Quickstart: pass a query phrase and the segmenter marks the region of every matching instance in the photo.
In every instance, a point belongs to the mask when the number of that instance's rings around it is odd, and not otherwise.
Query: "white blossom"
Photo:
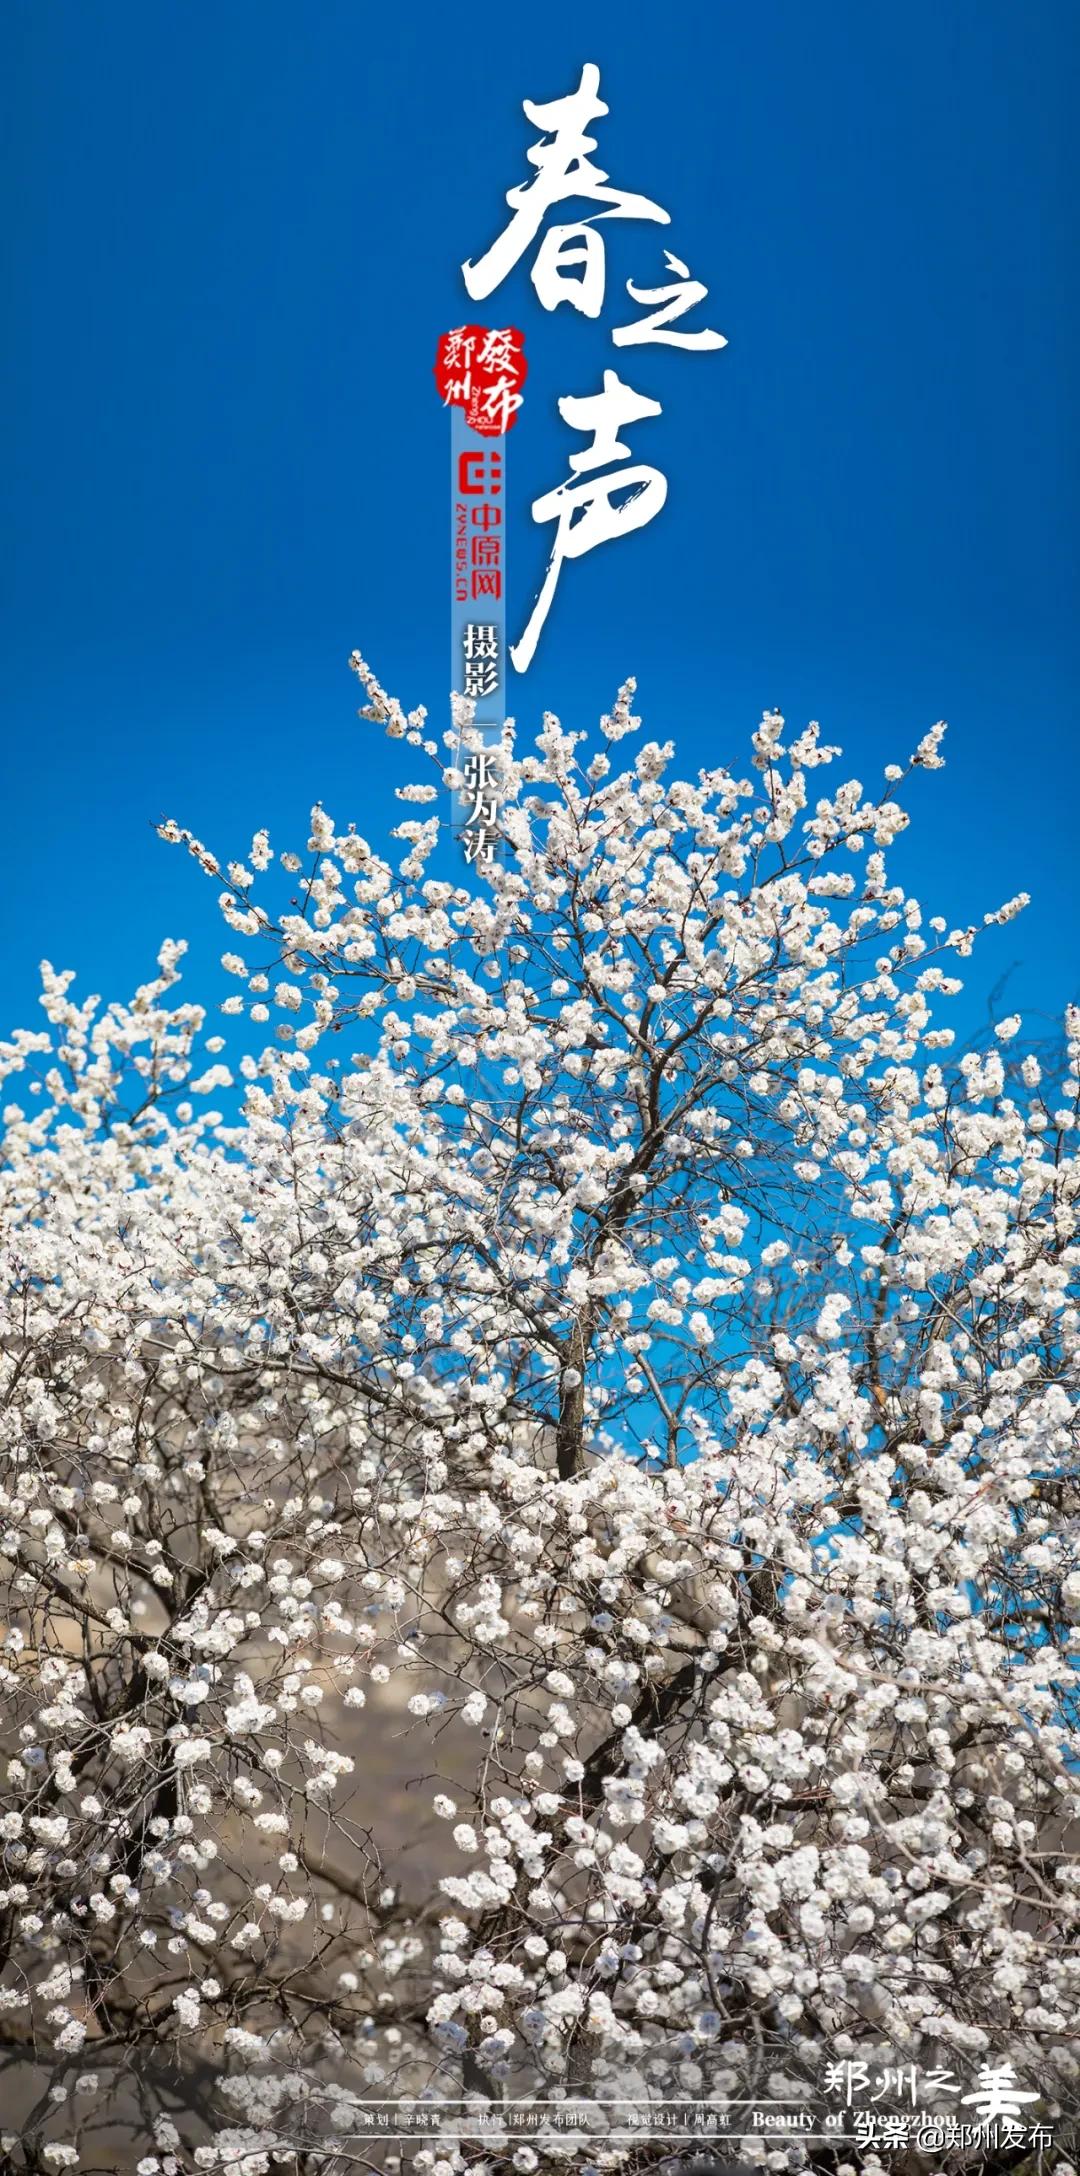
[[[827,2061],[1009,2062],[1036,2090],[1075,2103],[1080,1886],[1070,1849],[1080,1811],[1075,1675],[1080,1636],[1077,1422],[1080,1013],[1068,1010],[1059,1047],[1025,1048],[1019,1014],[952,1051],[958,964],[1027,903],[927,916],[891,869],[909,771],[941,766],[939,726],[877,788],[829,777],[840,751],[767,711],[742,754],[683,779],[670,744],[637,739],[633,681],[621,688],[596,753],[551,715],[528,750],[508,727],[499,763],[507,848],[484,877],[442,859],[438,747],[355,657],[369,719],[434,766],[435,783],[394,778],[411,819],[381,846],[316,806],[298,844],[220,855],[172,821],[160,827],[211,879],[228,936],[237,1052],[181,991],[178,940],[129,1003],[101,1005],[46,963],[40,1024],[5,1041],[0,1538],[6,1732],[0,1839],[9,1958],[0,1992],[11,2047],[145,2088],[134,2147],[144,2164],[260,2172],[360,2135],[356,2099],[507,2076],[519,2062],[559,2084],[578,2061],[705,2062],[818,2077]]]

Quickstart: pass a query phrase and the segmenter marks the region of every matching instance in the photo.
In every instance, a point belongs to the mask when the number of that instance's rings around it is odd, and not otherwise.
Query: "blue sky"
[[[596,389],[607,366],[664,405],[633,443],[669,477],[669,503],[653,525],[568,567],[515,712],[590,725],[631,671],[649,731],[679,739],[687,765],[742,761],[762,707],[820,721],[868,783],[942,715],[950,719],[949,769],[920,783],[901,869],[931,908],[964,923],[1023,887],[1036,901],[969,970],[973,1004],[1015,960],[1007,1003],[1047,1012],[1080,992],[1075,922],[1077,293],[1070,236],[1078,26],[1066,0],[910,0],[903,11],[859,0],[722,0],[710,10],[552,6],[480,15],[419,3],[378,14],[361,0],[158,3],[13,0],[2,25],[10,111],[6,142],[4,412],[12,427],[3,636],[6,706],[1,1029],[33,1018],[41,954],[112,996],[143,978],[162,934],[192,936],[197,995],[220,948],[210,887],[149,828],[168,813],[231,853],[264,821],[283,845],[302,840],[313,798],[372,835],[395,818],[401,755],[358,723],[348,650],[361,645],[388,687],[442,719],[448,679],[448,424],[430,376],[438,333],[470,315],[523,327],[531,365],[525,407],[510,441],[510,632],[523,627],[549,546],[528,506],[564,476],[572,440],[555,399]],[[608,106],[596,155],[618,185],[658,199],[672,227],[609,226],[608,302],[601,322],[540,310],[523,265],[486,305],[469,306],[458,266],[491,243],[533,138],[520,104],[570,91],[585,60],[597,61]],[[711,290],[699,317],[729,337],[719,356],[610,347],[624,280],[657,275],[667,244]]]

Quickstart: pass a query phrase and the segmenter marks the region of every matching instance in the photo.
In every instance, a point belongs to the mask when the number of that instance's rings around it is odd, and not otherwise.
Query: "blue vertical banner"
[[[507,712],[508,648],[506,626],[506,440],[522,403],[521,387],[527,372],[522,335],[515,329],[462,325],[441,336],[435,367],[436,382],[451,419],[451,688],[473,706],[467,737],[459,738],[455,764],[463,782],[452,794],[451,823],[467,861],[481,867],[494,861],[499,835],[498,759]]]
[[[507,713],[506,558],[505,521],[506,436],[483,436],[470,424],[463,408],[455,403],[451,408],[452,596],[451,609],[451,688],[474,704],[469,748],[460,743],[454,763],[465,784],[453,794],[452,824],[467,860],[481,866],[494,858],[498,836],[497,754]]]

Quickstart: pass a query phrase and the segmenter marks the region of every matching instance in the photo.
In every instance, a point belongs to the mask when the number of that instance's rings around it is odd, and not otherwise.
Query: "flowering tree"
[[[1080,1875],[1067,1850],[1080,1809],[1074,1674],[1080,1639],[1076,1426],[1079,1017],[1069,1017],[1064,1085],[1010,1054],[1017,1019],[957,1063],[941,1018],[976,934],[924,917],[885,872],[908,772],[940,765],[938,727],[875,799],[855,780],[816,800],[807,788],[839,752],[765,715],[747,778],[718,767],[685,782],[654,743],[621,775],[548,716],[532,754],[502,751],[502,860],[473,886],[429,873],[440,832],[431,808],[399,824],[397,867],[317,807],[305,855],[274,854],[265,831],[227,866],[176,824],[162,826],[219,883],[239,991],[223,1009],[274,1029],[265,1051],[241,1057],[242,1104],[202,1008],[177,1000],[179,943],[128,1006],[74,1001],[70,976],[45,969],[45,1027],[1,1047],[20,1099],[4,1110],[3,1682],[7,1723],[0,1998],[4,2169],[331,2170],[393,2150],[361,2139],[371,2096],[647,2088],[794,2096],[850,2059],[935,2068],[955,2096],[994,2062],[1050,2117],[1075,2099]],[[418,1887],[364,1772],[388,1715],[436,1842]],[[566,2161],[565,2144],[493,2149],[444,2134],[412,2155],[421,2172]],[[406,804],[431,804],[443,788],[438,748],[354,657],[372,717],[434,762],[440,783],[399,787]],[[663,2148],[608,2140],[589,2148],[595,2166],[647,2168]],[[601,730],[610,745],[636,730],[629,682]],[[807,2144],[783,2164],[842,2167],[843,2149]]]

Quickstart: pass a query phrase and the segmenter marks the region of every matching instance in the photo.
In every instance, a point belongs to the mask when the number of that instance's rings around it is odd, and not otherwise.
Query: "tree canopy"
[[[303,852],[278,851],[261,829],[243,860],[224,860],[175,822],[161,827],[218,885],[238,990],[224,1005],[268,1036],[233,1062],[205,1008],[179,998],[179,942],[129,1004],[76,1000],[70,974],[44,969],[44,1027],[4,1043],[1,1585],[5,1717],[0,2056],[17,2120],[4,2169],[329,2170],[364,2136],[363,2103],[379,2096],[611,2091],[610,2080],[662,2078],[669,2093],[798,2094],[847,2059],[956,2076],[1003,2061],[1050,2116],[1075,2111],[1080,1988],[1076,1659],[1080,1646],[1076,1295],[1080,1015],[1068,1013],[1052,1076],[1009,1017],[982,1048],[956,1052],[946,1016],[972,945],[1026,904],[1021,895],[960,930],[923,911],[887,873],[910,773],[940,766],[941,726],[873,794],[856,779],[815,795],[840,751],[766,713],[745,765],[679,778],[671,745],[645,743],[621,772],[609,751],[639,730],[628,681],[591,750],[550,715],[527,754],[508,731],[499,759],[503,847],[488,875],[441,874],[455,752],[473,730],[462,713],[447,753],[354,656],[369,717],[429,769],[384,851],[316,807]],[[419,1884],[364,1775],[379,1715],[391,1717],[431,1875]],[[419,2172],[547,2165],[557,2145],[493,2149],[445,2134],[412,2154]],[[662,2147],[600,2139],[588,2151],[597,2168],[647,2168]],[[840,2148],[808,2146],[784,2165],[842,2166]]]

